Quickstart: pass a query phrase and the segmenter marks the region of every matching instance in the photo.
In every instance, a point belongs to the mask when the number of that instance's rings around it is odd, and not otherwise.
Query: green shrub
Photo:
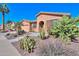
[[[41,39],[45,39],[45,32],[42,28],[40,32],[40,37]]]
[[[34,39],[33,39],[28,36],[27,38],[27,36],[23,38],[20,40],[20,48],[24,50],[27,50],[29,53],[32,52],[35,46],[35,42],[36,43]]]
[[[50,28],[50,33],[56,37],[60,37],[63,41],[67,41],[65,42],[71,41],[71,39],[73,39],[78,36],[79,36],[79,29],[76,25],[77,21],[76,23],[77,20],[74,20],[68,17],[64,16],[61,20],[59,20],[54,23],[53,24],[51,30]]]

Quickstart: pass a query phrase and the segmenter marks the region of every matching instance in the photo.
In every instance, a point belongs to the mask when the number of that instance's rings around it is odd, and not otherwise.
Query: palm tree
[[[5,19],[4,21],[5,12],[6,14],[9,13],[9,10],[6,4],[0,4],[0,11],[2,14],[2,23],[3,31],[5,31],[5,21],[4,23]]]

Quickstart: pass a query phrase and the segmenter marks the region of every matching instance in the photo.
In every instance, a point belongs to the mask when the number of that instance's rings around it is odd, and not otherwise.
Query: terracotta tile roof
[[[25,19],[24,19],[20,22],[25,22],[23,21],[27,22],[31,22],[29,20]]]
[[[36,16],[37,18],[40,14],[51,15],[57,15],[62,16],[67,15],[65,16],[70,16],[72,14],[68,13],[58,12],[39,12]]]
[[[30,21],[33,22],[37,22],[37,20],[32,20],[34,21]]]

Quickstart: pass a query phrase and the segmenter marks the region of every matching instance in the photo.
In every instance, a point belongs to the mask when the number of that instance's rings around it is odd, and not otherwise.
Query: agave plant
[[[56,37],[60,37],[62,40],[67,41],[71,41],[71,39],[73,39],[77,36],[79,36],[79,28],[76,26],[77,20],[72,20],[74,19],[64,16],[63,17],[61,20],[57,21],[53,24],[52,29],[50,29],[50,31],[52,34],[53,35]]]
[[[24,50],[27,50],[29,53],[32,52],[35,46],[35,42],[36,44],[35,40],[26,36],[25,38],[24,36],[24,38],[20,40],[20,48]]]

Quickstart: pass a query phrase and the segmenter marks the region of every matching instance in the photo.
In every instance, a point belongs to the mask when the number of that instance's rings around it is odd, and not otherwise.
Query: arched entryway
[[[39,28],[43,28],[44,26],[44,21],[40,21],[39,24]]]
[[[44,28],[44,21],[40,21],[39,24],[39,31],[43,30]]]

